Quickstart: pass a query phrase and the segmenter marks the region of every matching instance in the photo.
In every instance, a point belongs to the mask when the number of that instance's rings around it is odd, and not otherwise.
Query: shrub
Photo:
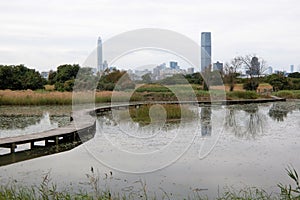
[[[231,92],[227,92],[227,98],[234,99],[257,99],[259,96],[256,92],[252,91],[235,91]]]

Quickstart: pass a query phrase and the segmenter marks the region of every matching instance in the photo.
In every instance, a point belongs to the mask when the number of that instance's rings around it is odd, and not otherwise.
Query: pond
[[[71,106],[0,106],[0,138],[10,137],[29,134],[36,133],[53,129],[67,125],[70,121]],[[10,151],[7,149],[0,148],[0,154],[4,154]],[[21,151],[23,146],[20,146]]]
[[[277,183],[290,183],[284,169],[290,164],[299,169],[300,161],[297,154],[300,150],[300,102],[293,101],[259,104],[237,105],[223,106],[219,105],[205,106],[186,106],[181,108],[181,116],[179,120],[169,119],[169,111],[161,105],[155,105],[147,111],[147,123],[143,123],[134,113],[138,113],[140,108],[133,108],[133,110],[113,110],[97,116],[97,131],[93,139],[69,151],[0,167],[0,178],[2,183],[6,183],[12,180],[17,180],[18,184],[39,184],[46,173],[50,173],[51,179],[60,188],[72,188],[75,192],[79,188],[90,188],[86,174],[91,173],[91,166],[100,179],[100,184],[103,189],[108,188],[117,193],[135,193],[146,185],[149,193],[157,196],[165,195],[183,198],[195,193],[216,197],[218,192],[222,192],[224,187],[243,188],[247,186],[253,186],[264,189],[269,192],[279,192]],[[0,131],[9,131],[16,127],[6,126]],[[43,121],[49,115],[43,114],[39,121]],[[56,127],[62,122],[53,120]],[[30,118],[28,124],[33,124]]]

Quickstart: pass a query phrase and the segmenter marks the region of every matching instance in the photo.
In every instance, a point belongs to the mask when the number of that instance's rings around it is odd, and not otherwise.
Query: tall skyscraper
[[[294,65],[290,65],[290,73],[294,73]]]
[[[97,48],[97,66],[98,72],[104,71],[103,70],[102,55],[102,42],[101,37],[98,37]]]
[[[202,32],[201,35],[201,71],[204,72],[206,68],[210,67],[212,63],[211,54],[211,33],[209,32]]]

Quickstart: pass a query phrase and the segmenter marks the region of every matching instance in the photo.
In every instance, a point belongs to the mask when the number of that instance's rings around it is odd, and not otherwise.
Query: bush
[[[234,99],[257,99],[259,96],[256,92],[252,91],[234,91],[232,92],[228,92],[227,94],[227,98]]]
[[[247,81],[247,82],[243,84],[243,89],[247,90],[256,91],[257,87],[258,89],[259,83],[256,81]]]
[[[283,91],[274,92],[273,95],[283,98],[292,99],[300,99],[300,90],[281,90]]]

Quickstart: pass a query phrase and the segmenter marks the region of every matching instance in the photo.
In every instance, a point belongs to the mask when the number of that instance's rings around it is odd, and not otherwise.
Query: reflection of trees
[[[17,115],[12,115],[10,116],[0,116],[0,129],[23,129],[31,125],[33,125],[39,123],[43,117],[42,115],[29,116]]]
[[[286,103],[273,103],[273,104],[268,113],[269,116],[275,121],[284,121],[284,118],[286,118],[288,113],[293,111],[295,108],[294,106]]]
[[[39,124],[44,120],[48,120],[49,118],[51,124],[56,123],[57,123],[59,127],[66,125],[70,122],[70,117],[66,115],[62,116],[58,115],[53,115],[49,116],[48,114],[43,114],[45,115],[29,115],[31,116],[23,115],[0,115],[0,130],[9,130],[24,129],[30,126],[34,125]]]
[[[200,123],[201,121],[201,135],[204,136],[211,136],[212,129],[211,118],[212,110],[211,112],[211,107],[209,106],[207,107],[202,107],[201,110]]]
[[[239,137],[254,138],[259,134],[263,132],[263,129],[265,121],[265,117],[262,113],[258,112],[258,106],[254,104],[251,104],[247,105],[243,105],[242,107],[234,106],[235,107],[230,106],[227,108],[225,125],[228,127],[232,128],[233,132],[234,132],[235,136]],[[238,114],[239,118],[239,119],[236,118],[238,110],[243,110],[245,113],[245,118],[241,119],[242,118],[240,113]],[[244,122],[244,127],[240,125],[239,125],[238,121],[241,120]]]

